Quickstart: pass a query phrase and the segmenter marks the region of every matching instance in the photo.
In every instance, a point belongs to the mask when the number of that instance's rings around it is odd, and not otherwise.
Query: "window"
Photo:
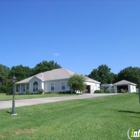
[[[35,81],[33,84],[33,92],[39,91],[38,90],[38,83]]]
[[[16,89],[16,92],[18,92],[18,89]]]
[[[66,86],[65,88],[65,82],[60,83],[62,84],[61,88],[62,86],[62,90],[65,90]]]
[[[26,87],[27,91],[29,89],[29,85],[27,85]]]
[[[16,92],[19,92],[19,88],[20,87],[16,86]]]
[[[54,88],[54,83],[51,83],[51,89],[53,92]]]

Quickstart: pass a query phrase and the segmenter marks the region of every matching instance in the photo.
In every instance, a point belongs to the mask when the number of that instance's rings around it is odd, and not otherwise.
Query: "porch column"
[[[32,83],[29,83],[29,89],[31,93],[32,91]]]
[[[114,92],[117,93],[118,93],[117,88],[117,86],[114,86]]]
[[[26,82],[25,84],[25,95],[26,93]]]
[[[20,85],[20,94],[21,92],[21,83]]]
[[[129,84],[128,87],[128,93],[131,93],[131,88]]]

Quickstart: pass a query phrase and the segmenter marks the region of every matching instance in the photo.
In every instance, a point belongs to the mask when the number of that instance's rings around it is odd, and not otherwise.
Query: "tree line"
[[[132,66],[123,69],[121,70],[120,71],[118,74],[113,74],[115,73],[111,72],[111,68],[110,68],[106,65],[101,65],[97,68],[92,70],[90,74],[89,73],[88,77],[93,78],[93,79],[98,81],[102,83],[100,84],[112,84],[121,80],[127,80],[129,81],[137,84],[137,86],[140,86],[140,67],[130,67]]]
[[[0,93],[5,92],[5,93],[9,93],[12,92],[12,79],[13,75],[15,75],[17,80],[18,81],[22,80],[28,77],[38,74],[38,73],[54,69],[58,68],[62,68],[61,67],[57,62],[51,61],[46,61],[44,60],[36,65],[34,68],[30,68],[27,66],[20,65],[16,66],[13,66],[10,70],[10,68],[4,65],[0,64]],[[138,67],[129,67],[125,68],[118,73],[119,74],[113,74],[115,73],[111,72],[111,68],[110,68],[106,65],[100,65],[99,67],[92,70],[89,75],[85,75],[88,76],[88,77],[98,81],[102,83],[100,84],[109,84],[117,82],[124,79],[132,82],[137,84],[137,86],[140,86],[140,68]]]
[[[19,81],[29,77],[37,74],[41,72],[47,71],[58,68],[62,68],[61,67],[57,62],[51,61],[45,61],[45,60],[37,64],[34,68],[30,68],[27,66],[20,65],[16,66],[12,66],[11,70],[9,67],[8,67],[4,65],[0,64],[0,93],[4,92],[5,93],[11,93],[12,91],[12,78],[15,74],[16,78],[16,80]]]

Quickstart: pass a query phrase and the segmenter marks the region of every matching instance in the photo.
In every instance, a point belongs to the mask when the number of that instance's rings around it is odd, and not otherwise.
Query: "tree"
[[[108,84],[113,83],[116,79],[116,75],[113,73],[112,73],[110,68],[106,65],[100,65],[97,69],[93,69],[93,71],[87,76],[89,77],[96,80],[101,82],[103,84]]]
[[[0,65],[0,85],[6,85],[6,82],[10,71],[10,67],[9,69],[8,67],[1,64]]]
[[[85,82],[84,84],[85,80],[85,77],[81,75],[74,74],[74,75],[69,78],[68,83],[68,84],[72,90],[76,91],[76,90],[81,92],[81,91],[85,90],[86,86]]]
[[[17,81],[18,81],[22,80],[31,76],[39,73],[42,72],[58,68],[61,68],[61,66],[55,62],[53,61],[48,61],[50,62],[44,61],[42,61],[42,62],[38,64],[33,68],[32,69],[27,66],[20,65],[16,66],[12,66],[12,68],[11,69],[6,66],[5,66],[1,64],[0,65],[0,92],[6,92],[10,94],[12,90],[12,78],[15,74]]]
[[[9,93],[7,92],[11,93],[9,92],[12,86],[11,83],[12,83],[10,77],[9,79],[10,68],[8,68],[8,67],[1,64],[0,65],[0,93],[7,93],[5,92]]]
[[[53,61],[48,61],[50,62],[44,61],[41,62],[35,66],[32,70],[32,74],[30,75],[33,75],[38,74],[38,73],[47,71],[52,70],[57,68],[61,68],[61,66],[55,62]]]
[[[22,80],[31,76],[31,69],[27,66],[17,65],[19,66],[13,66],[11,69],[10,73],[10,77],[14,77],[12,76],[15,75],[17,80],[17,81]]]
[[[118,73],[118,79],[117,77],[118,81],[119,81],[124,79],[132,82],[137,84],[137,86],[140,86],[140,68],[138,67],[128,67],[122,70]]]

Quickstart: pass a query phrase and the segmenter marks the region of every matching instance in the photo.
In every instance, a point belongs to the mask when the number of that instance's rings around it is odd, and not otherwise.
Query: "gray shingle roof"
[[[88,77],[84,77],[86,78],[86,82],[92,82],[100,84],[101,83],[97,81]]]
[[[25,79],[16,83],[17,84],[27,83],[34,77],[36,77],[43,81],[48,81],[55,80],[66,79],[70,78],[73,74],[77,74],[69,70],[62,68],[58,68],[60,69],[56,69],[48,71],[41,73],[38,74],[31,77]],[[90,78],[86,77],[86,81],[98,83],[101,83]]]
[[[113,84],[116,85],[127,85],[131,84],[134,85],[138,85],[136,84],[126,80],[122,80],[116,83]]]

